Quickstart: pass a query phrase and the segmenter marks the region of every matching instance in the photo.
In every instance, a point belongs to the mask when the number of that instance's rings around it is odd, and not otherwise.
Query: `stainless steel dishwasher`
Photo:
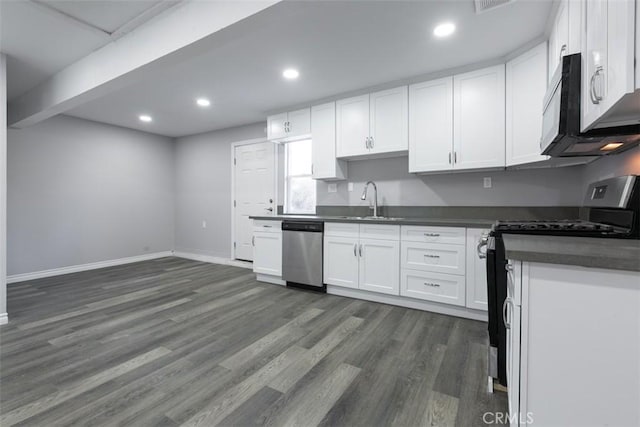
[[[283,259],[282,270],[283,278],[289,286],[324,292],[327,290],[323,282],[323,238],[324,224],[318,221],[296,220],[284,220],[282,224],[283,236]]]

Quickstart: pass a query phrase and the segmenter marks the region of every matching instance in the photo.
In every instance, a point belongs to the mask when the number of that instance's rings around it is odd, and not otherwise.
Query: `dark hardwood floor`
[[[60,426],[65,425],[110,425],[161,426],[189,425],[390,426],[482,426],[484,412],[506,411],[506,395],[486,393],[486,327],[484,323],[393,306],[294,290],[257,282],[250,270],[172,258],[156,260],[8,285],[9,324],[0,327],[0,425]]]

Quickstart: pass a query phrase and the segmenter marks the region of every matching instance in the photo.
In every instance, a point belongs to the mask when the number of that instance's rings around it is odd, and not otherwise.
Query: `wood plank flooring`
[[[69,425],[204,426],[225,425],[312,426],[482,426],[483,412],[506,412],[506,395],[486,393],[486,327],[484,323],[375,303],[296,290],[257,282],[250,270],[173,258],[162,259],[8,285],[9,324],[0,327],[0,425],[59,426]]]

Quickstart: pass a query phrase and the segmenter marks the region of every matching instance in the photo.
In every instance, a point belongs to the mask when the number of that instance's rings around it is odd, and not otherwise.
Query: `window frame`
[[[299,140],[284,144],[284,197],[283,214],[301,215],[316,215],[317,189],[314,184],[314,199],[313,210],[309,212],[292,212],[289,205],[290,193],[290,182],[291,178],[310,178],[315,185],[315,180],[313,180],[313,171],[312,158],[309,159],[310,163],[310,172],[307,174],[303,174],[289,175],[289,144],[293,144],[297,142],[309,141],[310,144],[313,144],[312,139],[310,138]]]

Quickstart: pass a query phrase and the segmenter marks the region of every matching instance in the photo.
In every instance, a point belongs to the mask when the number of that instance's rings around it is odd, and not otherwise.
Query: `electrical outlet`
[[[207,222],[208,221],[204,220],[202,222],[202,228],[205,229],[207,228]]]
[[[348,191],[351,192],[353,191],[354,187],[353,183],[351,182],[349,182],[348,185]]]
[[[484,189],[485,188],[492,188],[492,178],[490,177],[484,177],[483,182]]]
[[[336,193],[337,191],[337,183],[329,183],[327,187],[327,192],[330,193]]]

